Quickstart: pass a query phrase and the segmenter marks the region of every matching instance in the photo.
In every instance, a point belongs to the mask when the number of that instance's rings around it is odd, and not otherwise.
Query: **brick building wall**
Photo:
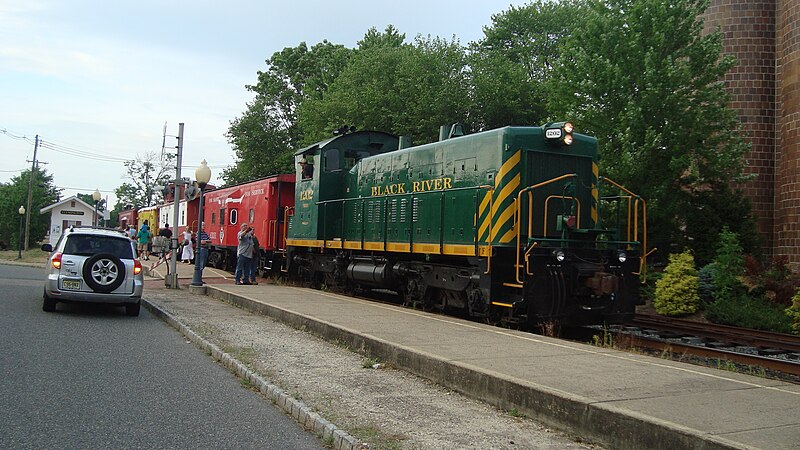
[[[776,125],[779,141],[776,147],[775,202],[775,254],[786,255],[795,266],[800,265],[800,194],[800,97],[800,0],[778,0],[776,28],[777,108],[778,119]]]
[[[712,0],[704,15],[706,31],[720,29],[723,34],[723,52],[735,56],[739,63],[725,77],[726,86],[731,96],[731,105],[737,113],[752,148],[746,157],[747,161],[746,173],[752,175],[753,179],[739,186],[750,200],[758,220],[758,230],[766,254],[774,254],[775,207],[776,135],[776,35],[775,20],[777,3],[781,0]]]

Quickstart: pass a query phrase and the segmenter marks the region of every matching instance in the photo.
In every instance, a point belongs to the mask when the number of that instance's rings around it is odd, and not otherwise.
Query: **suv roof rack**
[[[83,229],[92,230],[96,230],[115,231],[121,234],[127,235],[126,231],[116,228],[106,227],[87,225],[70,225],[68,232],[73,232],[77,229],[79,230]]]

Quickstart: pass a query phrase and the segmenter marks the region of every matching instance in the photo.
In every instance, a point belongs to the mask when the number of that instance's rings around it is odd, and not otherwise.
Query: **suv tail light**
[[[134,274],[137,275],[141,273],[142,271],[142,266],[141,262],[137,259],[134,259]]]
[[[59,252],[54,255],[51,261],[51,263],[52,267],[56,269],[60,269],[61,265],[62,257],[62,253]]]

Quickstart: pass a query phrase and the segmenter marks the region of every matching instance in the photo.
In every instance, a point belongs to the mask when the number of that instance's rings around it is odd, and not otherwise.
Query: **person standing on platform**
[[[149,260],[148,243],[150,239],[151,234],[149,230],[148,222],[149,221],[145,220],[142,225],[138,232],[137,236],[138,242],[138,248],[140,259]]]
[[[198,248],[195,261],[196,267],[202,271],[205,267],[208,260],[208,254],[211,241],[209,236],[201,225],[201,229],[198,238],[197,236],[198,244]]]
[[[163,228],[159,231],[158,235],[166,238],[169,239],[171,238],[173,234],[171,229],[170,228],[168,223],[166,223],[164,228]]]
[[[260,255],[259,242],[255,234],[251,234],[251,238],[253,245],[252,255],[249,273],[249,279],[251,284],[256,285],[258,284],[257,279],[258,271],[260,264]]]
[[[240,231],[238,234],[237,261],[235,275],[235,284],[239,285],[244,284],[249,285],[249,275],[253,250],[252,234],[253,230],[247,223],[242,223],[240,226]]]
[[[194,258],[194,252],[192,242],[192,232],[188,228],[183,232],[182,239],[183,237],[182,243],[183,247],[181,257],[182,262],[189,264]]]

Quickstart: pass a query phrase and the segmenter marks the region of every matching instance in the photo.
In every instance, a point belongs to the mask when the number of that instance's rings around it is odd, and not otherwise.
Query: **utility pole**
[[[31,212],[34,172],[37,168],[37,154],[39,142],[38,133],[35,138],[35,146],[34,151],[31,171],[29,179],[29,187],[27,201],[27,205],[25,221],[24,246],[24,250],[27,251],[28,247],[30,228],[30,216]]]
[[[171,254],[170,263],[170,271],[165,280],[165,285],[170,288],[179,289],[178,281],[177,266],[177,250],[179,219],[180,207],[179,203],[180,197],[180,187],[182,182],[181,175],[182,154],[183,146],[184,123],[179,123],[178,141],[177,150],[177,156],[176,175],[174,183],[173,214],[173,237],[170,243]]]

